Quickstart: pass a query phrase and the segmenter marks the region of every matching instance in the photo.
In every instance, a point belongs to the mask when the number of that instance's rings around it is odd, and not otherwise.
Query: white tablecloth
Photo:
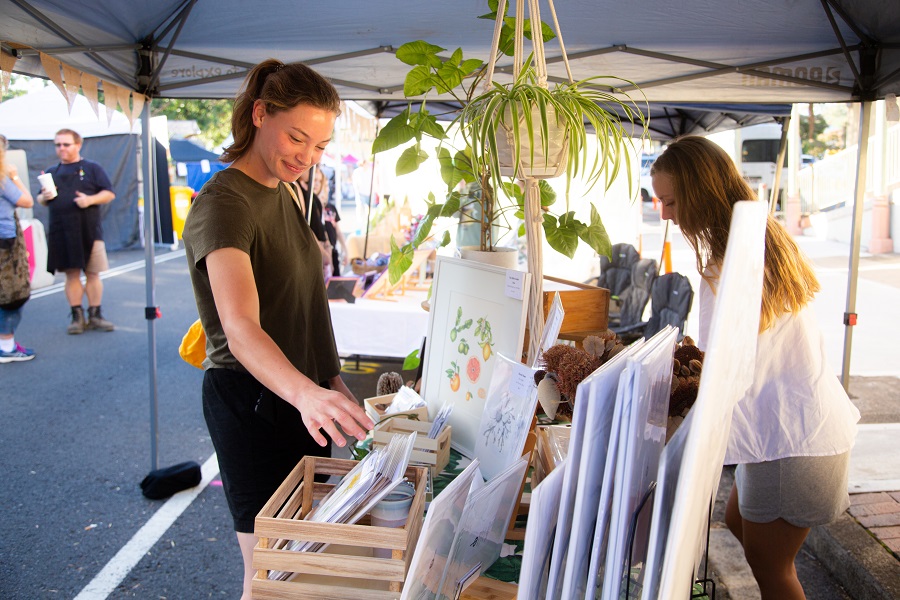
[[[354,304],[330,302],[332,322],[338,351],[341,356],[355,355],[400,358],[404,358],[414,350],[420,348],[428,327],[428,314],[420,305],[427,297],[427,291],[407,291],[403,296],[393,296],[397,301],[377,300],[358,298]]]

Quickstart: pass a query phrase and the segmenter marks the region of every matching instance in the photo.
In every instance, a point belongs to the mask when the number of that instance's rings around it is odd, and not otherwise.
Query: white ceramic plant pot
[[[502,176],[509,177],[515,176],[520,179],[529,177],[535,179],[550,179],[561,176],[566,170],[568,143],[568,129],[558,125],[555,110],[552,106],[547,106],[548,130],[547,154],[545,154],[540,112],[537,106],[532,105],[531,111],[534,140],[529,137],[524,114],[520,115],[518,125],[519,130],[520,152],[518,170],[515,163],[515,133],[509,124],[512,120],[509,110],[506,111],[497,131],[496,140]],[[532,158],[532,146],[535,151]]]
[[[464,246],[460,248],[460,254],[463,259],[470,260],[514,270],[518,269],[518,249],[503,247],[496,248],[491,251],[483,251],[477,246]]]

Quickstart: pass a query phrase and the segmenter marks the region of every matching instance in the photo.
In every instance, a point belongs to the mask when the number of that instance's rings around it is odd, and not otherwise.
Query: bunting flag
[[[68,110],[70,115],[81,86],[82,75],[81,71],[62,63],[62,68],[65,90],[65,94],[68,104]]]
[[[84,95],[89,102],[91,107],[99,119],[98,87],[99,79],[96,77],[87,73],[81,73],[81,87]]]
[[[9,86],[11,73],[15,64],[16,58],[10,54],[0,51],[0,94],[5,94],[5,93]]]
[[[133,106],[130,120],[132,129],[133,127],[135,118],[139,118],[143,109],[146,99],[144,95],[133,91],[132,98]]]
[[[56,59],[44,53],[39,53],[42,66],[49,79],[54,83],[62,94],[66,97],[66,91],[63,82],[61,72],[61,63]]]
[[[129,89],[117,86],[116,89],[118,95],[117,97],[119,106],[124,115],[128,118],[129,122],[133,125],[133,118],[132,109],[129,100],[131,93]]]
[[[118,100],[118,86],[103,80],[104,102],[106,109],[107,123],[111,125],[112,118],[116,111],[116,107]]]

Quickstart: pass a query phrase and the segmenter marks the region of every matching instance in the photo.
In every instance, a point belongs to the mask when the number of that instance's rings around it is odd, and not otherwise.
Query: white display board
[[[730,430],[732,410],[751,384],[754,371],[763,283],[765,228],[768,208],[763,202],[740,202],[735,205],[725,257],[721,272],[697,400],[691,411],[694,417],[687,432],[671,510],[653,507],[655,512],[672,514],[668,522],[656,521],[651,528],[651,559],[656,561],[661,552],[661,564],[648,561],[647,572],[660,569],[658,593],[652,597],[666,598],[682,596],[690,585],[702,552],[710,502],[718,484]],[[654,504],[668,501],[665,494],[656,495]]]

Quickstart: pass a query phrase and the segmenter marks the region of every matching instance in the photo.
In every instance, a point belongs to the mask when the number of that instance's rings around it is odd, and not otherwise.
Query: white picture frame
[[[423,369],[422,394],[428,404],[430,415],[434,417],[447,400],[452,400],[455,406],[449,420],[453,430],[451,446],[467,457],[474,457],[477,437],[497,353],[516,358],[522,354],[531,275],[473,261],[440,256],[436,260]],[[488,325],[487,336],[484,327],[485,321]]]

